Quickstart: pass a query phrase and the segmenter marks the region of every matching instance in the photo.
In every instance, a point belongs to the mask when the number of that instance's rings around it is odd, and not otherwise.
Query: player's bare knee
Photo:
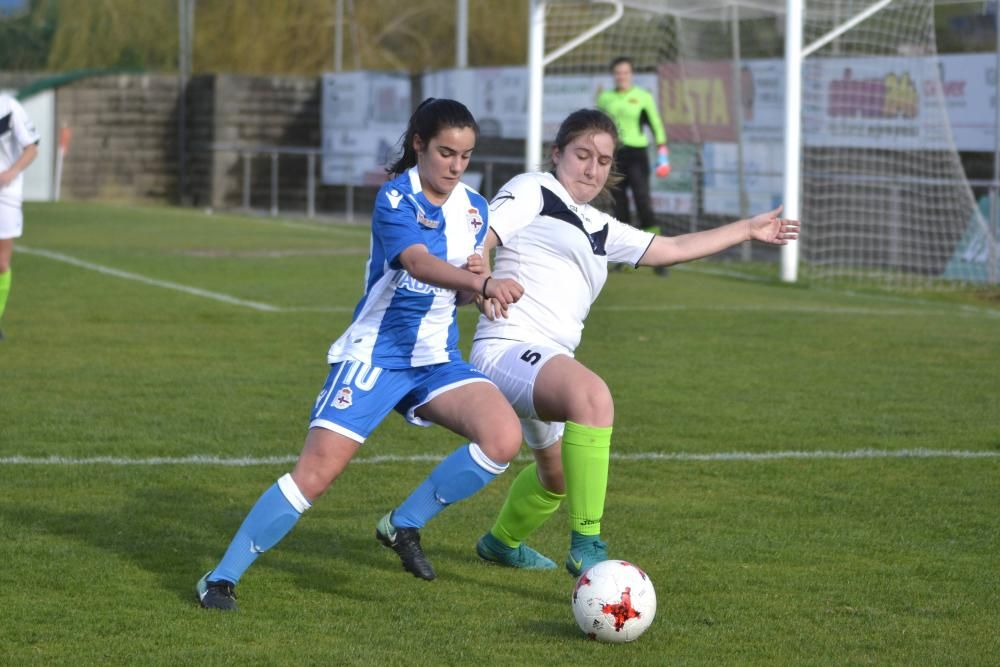
[[[488,435],[484,437],[477,443],[482,451],[494,462],[502,464],[507,463],[515,458],[520,448],[522,440],[522,435],[519,423],[514,421],[508,425],[504,425],[494,430]]]
[[[292,472],[292,478],[303,494],[312,502],[324,494],[339,474],[337,461],[314,448],[307,447]]]
[[[598,427],[611,427],[614,419],[614,405],[612,396],[606,384],[599,377],[583,385],[575,393],[567,414],[568,420],[584,425]]]
[[[518,429],[518,435],[504,438],[498,441],[496,446],[495,455],[490,457],[498,463],[508,463],[516,457],[519,451],[521,444],[520,432]]]
[[[314,502],[328,490],[334,479],[321,471],[305,469],[297,467],[292,473],[292,478],[296,485],[302,493],[310,502]]]

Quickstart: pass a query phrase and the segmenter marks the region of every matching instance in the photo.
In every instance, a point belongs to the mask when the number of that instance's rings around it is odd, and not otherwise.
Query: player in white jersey
[[[525,288],[524,297],[511,308],[486,300],[469,359],[498,385],[520,416],[526,442],[533,450],[535,461],[518,475],[492,529],[477,542],[477,554],[487,561],[528,569],[553,569],[556,563],[523,544],[523,540],[543,523],[567,497],[571,527],[570,548],[565,567],[575,576],[608,556],[600,534],[605,498],[614,407],[610,391],[601,377],[573,358],[590,308],[606,281],[609,262],[658,267],[701,258],[751,239],[781,245],[798,237],[799,222],[778,218],[781,208],[711,230],[669,238],[635,229],[590,206],[608,185],[617,138],[615,123],[601,111],[586,109],[572,113],[561,125],[552,148],[552,172],[521,174],[505,184],[491,202],[487,252],[497,244],[493,276],[518,280]]]
[[[12,97],[0,94],[0,320],[2,320],[11,286],[12,276],[11,264],[14,240],[22,235],[23,227],[22,198],[23,180],[22,173],[37,156],[40,138],[33,124],[21,105]],[[5,337],[0,329],[0,341]]]
[[[196,584],[202,607],[226,610],[236,609],[234,587],[259,554],[272,547],[290,531],[300,516],[331,485],[376,426],[394,409],[419,426],[437,423],[469,439],[432,470],[426,482],[399,507],[379,520],[375,537],[398,554],[405,569],[420,578],[433,579],[435,575],[420,546],[419,529],[446,506],[472,495],[505,469],[520,447],[521,433],[517,417],[495,385],[460,357],[455,307],[479,295],[507,305],[517,301],[523,291],[517,281],[483,275],[482,247],[488,227],[488,204],[483,197],[460,182],[478,138],[478,127],[467,107],[453,100],[430,99],[421,104],[412,116],[403,141],[404,154],[388,171],[397,176],[379,189],[372,221],[371,251],[365,274],[365,291],[347,331],[328,349],[329,375],[314,405],[304,446],[294,470],[282,477],[254,504],[219,564]]]

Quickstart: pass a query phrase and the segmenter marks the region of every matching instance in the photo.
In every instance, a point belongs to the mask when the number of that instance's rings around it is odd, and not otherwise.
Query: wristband
[[[484,281],[483,283],[482,290],[482,297],[487,298],[486,288],[488,281],[492,278],[491,276],[487,276]]]

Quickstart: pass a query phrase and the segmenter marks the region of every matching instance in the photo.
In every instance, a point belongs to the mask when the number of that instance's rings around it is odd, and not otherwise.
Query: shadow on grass
[[[7,502],[0,504],[0,516],[30,532],[51,534],[122,557],[156,576],[164,590],[173,591],[181,601],[193,601],[194,583],[218,561],[256,497],[246,497],[243,484],[238,499],[225,490],[214,490],[211,483],[199,485],[173,478],[162,485],[141,485],[139,479],[125,479],[126,475],[110,475],[117,480],[99,483],[100,492],[91,487],[82,496],[60,502],[32,495],[22,502]],[[291,574],[318,592],[370,599],[370,590],[363,598],[345,584],[348,578],[360,577],[366,568],[387,572],[399,567],[397,559],[380,559],[382,547],[351,525],[343,525],[316,511],[317,516],[307,516],[276,550],[262,556],[252,569],[278,569]],[[274,551],[288,551],[293,558],[284,558]],[[266,476],[259,490],[263,491],[269,483]],[[369,522],[373,528],[376,515]]]
[[[66,484],[70,491],[50,496],[38,493],[39,484],[26,478],[20,482],[26,493],[13,492],[7,497],[25,500],[0,503],[0,516],[28,532],[47,533],[124,558],[155,577],[162,589],[175,595],[180,602],[194,604],[194,584],[200,576],[218,562],[250,507],[278,475],[269,471],[260,474],[261,484],[256,492],[244,473],[238,485],[220,487],[220,474],[199,471],[182,479],[174,473],[162,479],[117,468],[95,478],[75,479]],[[572,581],[564,572],[517,573],[480,562],[473,549],[477,535],[469,535],[468,548],[455,546],[455,536],[446,525],[434,525],[424,547],[438,572],[438,580],[426,583],[404,571],[395,553],[379,544],[374,537],[374,525],[383,511],[377,499],[359,509],[344,508],[358,498],[357,489],[343,483],[340,490],[316,504],[276,548],[262,555],[248,572],[256,580],[270,570],[288,575],[301,590],[364,602],[383,601],[391,604],[396,597],[419,594],[444,586],[468,587],[525,598],[538,598],[538,577],[560,577],[568,590]]]

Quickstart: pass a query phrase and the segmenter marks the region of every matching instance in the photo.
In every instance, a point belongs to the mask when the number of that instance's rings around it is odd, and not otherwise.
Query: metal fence
[[[297,210],[291,203],[288,194],[282,192],[281,160],[300,158],[305,160],[304,177],[304,197],[301,201],[307,218],[325,215],[341,215],[351,222],[355,219],[357,189],[374,190],[374,186],[357,185],[352,183],[334,184],[321,184],[318,174],[323,152],[322,148],[314,148],[268,145],[244,145],[215,143],[210,146],[211,152],[235,154],[239,156],[240,184],[240,208],[245,211],[262,211],[252,205],[256,194],[255,187],[261,187],[262,178],[254,173],[254,166],[264,160],[268,165],[269,172],[266,179],[267,199],[268,205],[263,211],[272,216],[278,216],[282,210],[282,203]],[[523,164],[523,158],[494,155],[476,155],[466,174],[479,177],[478,189],[486,193],[492,193],[499,184],[498,171],[502,167],[511,172],[520,171]],[[320,210],[318,194],[321,188],[325,189],[334,188],[342,191],[342,197],[335,198],[343,204],[334,210]],[[303,189],[300,183],[294,189],[299,190]]]

